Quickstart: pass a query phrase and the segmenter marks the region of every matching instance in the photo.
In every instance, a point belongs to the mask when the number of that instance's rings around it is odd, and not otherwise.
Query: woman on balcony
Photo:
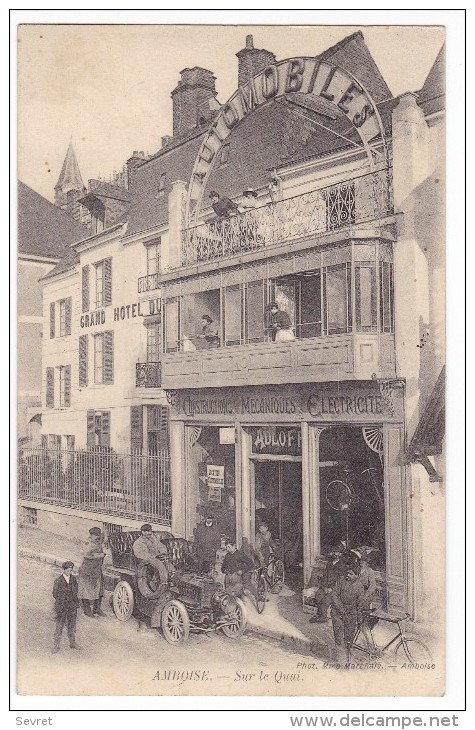
[[[273,302],[266,308],[270,313],[267,329],[271,335],[272,341],[278,342],[287,341],[293,341],[295,338],[291,320],[287,312],[279,309],[277,303]]]

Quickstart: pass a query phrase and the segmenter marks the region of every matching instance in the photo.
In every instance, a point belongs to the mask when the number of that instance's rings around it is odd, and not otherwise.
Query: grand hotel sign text
[[[242,119],[259,106],[290,94],[297,93],[318,97],[335,106],[338,111],[344,114],[357,131],[364,146],[369,155],[369,142],[379,135],[384,145],[384,131],[376,106],[371,97],[362,84],[345,70],[314,58],[297,57],[269,66],[245,85],[240,87],[222,108],[201,146],[193,169],[188,196],[188,216],[192,221],[198,214],[201,200],[212,165],[219,151],[229,135]]]
[[[160,315],[161,307],[161,303],[160,299],[152,299],[147,301],[121,305],[112,307],[112,317],[114,322],[141,317],[147,317],[155,315]],[[106,323],[106,309],[102,308],[80,316],[80,326],[82,329],[97,325]]]

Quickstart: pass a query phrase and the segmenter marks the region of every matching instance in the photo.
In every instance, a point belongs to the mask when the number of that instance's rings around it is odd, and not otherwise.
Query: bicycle
[[[430,650],[424,643],[418,639],[406,636],[403,624],[410,616],[406,613],[402,614],[390,613],[379,609],[367,612],[362,622],[357,627],[351,647],[368,655],[372,658],[387,653],[390,647],[394,647],[393,656],[396,667],[409,663],[419,665],[433,664],[433,660]],[[397,624],[398,632],[383,646],[378,646],[374,638],[373,629],[380,620],[388,623]],[[359,637],[363,635],[363,628],[365,626],[371,638],[371,646],[363,646],[357,642]]]
[[[256,586],[257,590],[256,595],[256,609],[260,615],[263,611],[267,600],[266,596],[268,588],[275,593],[279,593],[283,586],[285,578],[285,570],[283,561],[274,554],[272,550],[267,566],[261,566],[254,569]]]

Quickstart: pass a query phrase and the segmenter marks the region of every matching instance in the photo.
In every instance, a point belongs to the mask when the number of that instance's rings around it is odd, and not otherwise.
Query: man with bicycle
[[[252,581],[252,573],[254,569],[254,565],[252,560],[242,549],[238,549],[234,540],[229,537],[226,541],[226,547],[227,553],[224,558],[221,568],[222,573],[225,575],[225,586],[228,592],[241,598],[245,592],[250,592],[257,602],[257,590],[256,586]]]
[[[365,590],[359,578],[360,568],[359,559],[348,560],[344,574],[339,577],[333,589],[331,597],[331,614],[337,661],[343,661],[343,654],[344,649],[344,661],[349,662],[351,658],[351,649],[357,625],[362,623],[365,600]]]

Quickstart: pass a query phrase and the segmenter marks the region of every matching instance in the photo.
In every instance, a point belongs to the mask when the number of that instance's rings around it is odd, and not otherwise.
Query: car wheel
[[[116,586],[112,595],[112,606],[115,616],[121,621],[127,621],[132,616],[134,607],[134,596],[133,591],[130,585],[127,581],[121,580]]]
[[[165,606],[162,612],[161,621],[161,626],[164,637],[169,644],[179,644],[183,643],[188,639],[190,628],[190,620],[185,606],[180,602],[176,600],[171,600]]]
[[[243,634],[247,625],[247,611],[241,599],[236,598],[236,606],[233,612],[229,617],[230,621],[229,625],[222,626],[222,630],[225,635],[230,638],[238,638]]]

